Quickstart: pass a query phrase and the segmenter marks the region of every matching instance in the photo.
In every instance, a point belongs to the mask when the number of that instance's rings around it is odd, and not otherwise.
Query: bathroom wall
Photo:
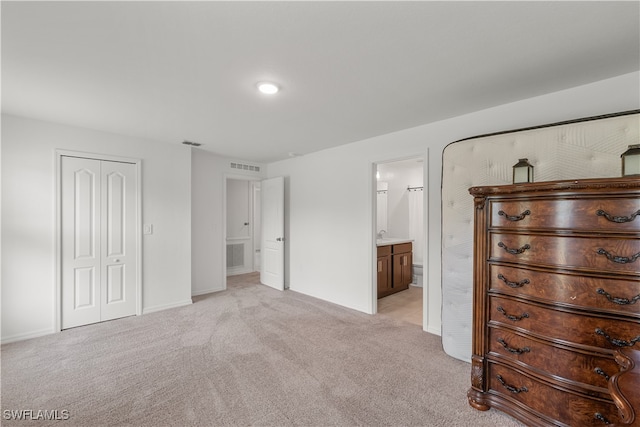
[[[387,203],[387,237],[410,238],[409,225],[409,195],[407,189],[408,186],[413,187],[423,186],[423,167],[424,163],[422,158],[386,163],[382,163],[377,166],[380,173],[380,177],[379,182],[388,182]]]

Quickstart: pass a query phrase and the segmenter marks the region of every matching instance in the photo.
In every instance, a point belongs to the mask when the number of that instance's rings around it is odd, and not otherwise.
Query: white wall
[[[245,170],[233,169],[229,166],[233,160],[220,157],[206,151],[195,148],[192,152],[192,214],[191,218],[193,234],[192,239],[192,295],[199,295],[226,289],[226,250],[225,233],[226,178],[239,179],[261,179],[265,176],[264,165],[257,163],[248,164],[261,167],[260,172]]]
[[[412,160],[387,163],[378,165],[378,170],[381,176],[380,180],[388,182],[387,203],[387,216],[388,220],[387,237],[391,237],[410,238],[409,214],[409,196],[407,186],[414,187],[423,186],[423,163],[417,161],[417,158]]]
[[[55,149],[61,149],[142,159],[142,223],[153,223],[153,234],[143,236],[143,258],[142,275],[143,313],[191,303],[191,190],[191,157],[188,147],[173,145],[23,118],[2,114],[2,121],[2,313],[1,339],[4,343],[54,332],[56,291],[55,270]]]
[[[640,108],[640,73],[636,72],[614,78],[433,123],[278,162],[268,165],[268,176],[287,176],[288,229],[287,274],[290,289],[369,313],[375,306],[373,282],[374,254],[374,225],[373,202],[375,195],[373,163],[419,155],[427,156],[425,196],[427,200],[427,234],[430,238],[425,247],[424,329],[435,334],[441,334],[441,287],[447,285],[441,283],[441,173],[443,148],[450,142],[482,134]]]

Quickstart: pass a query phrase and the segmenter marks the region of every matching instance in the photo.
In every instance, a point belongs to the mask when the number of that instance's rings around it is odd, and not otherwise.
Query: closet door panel
[[[135,164],[105,161],[102,164],[102,203],[103,207],[101,224],[102,232],[102,251],[103,255],[101,265],[102,286],[101,291],[101,320],[108,320],[135,314],[136,280],[136,253],[135,249],[136,239],[136,173]]]
[[[100,264],[101,260],[100,233],[100,211],[101,207],[100,190],[101,182],[100,161],[73,157],[62,157],[61,172],[61,196],[62,292],[62,329],[100,321]]]

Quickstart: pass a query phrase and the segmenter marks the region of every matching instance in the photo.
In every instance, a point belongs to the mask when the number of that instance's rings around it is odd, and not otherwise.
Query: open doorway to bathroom
[[[242,179],[226,178],[226,210],[225,214],[226,220],[226,277],[253,273],[260,270],[260,246],[261,242],[260,235],[261,231],[260,214],[260,181]]]
[[[416,157],[403,160],[380,163],[376,165],[376,185],[375,214],[376,252],[377,256],[375,290],[377,297],[377,314],[388,316],[423,326],[423,253],[425,245],[424,202],[424,157]]]

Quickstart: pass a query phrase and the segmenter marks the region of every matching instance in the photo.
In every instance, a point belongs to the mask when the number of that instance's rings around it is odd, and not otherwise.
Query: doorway
[[[376,256],[376,268],[374,290],[376,297],[376,313],[400,319],[414,324],[423,325],[424,278],[423,273],[425,245],[425,198],[424,182],[425,178],[424,156],[410,158],[375,164],[375,180],[376,196],[374,200]]]
[[[227,177],[225,185],[226,191],[226,209],[225,216],[226,232],[225,236],[226,262],[226,277],[250,273],[260,270],[261,246],[260,238],[261,230],[260,213],[261,207],[260,202],[261,182],[247,179]]]
[[[139,161],[108,156],[90,156],[69,152],[57,152],[57,226],[57,251],[59,274],[57,278],[56,329],[64,329],[133,315],[141,313],[140,260],[140,218]]]

